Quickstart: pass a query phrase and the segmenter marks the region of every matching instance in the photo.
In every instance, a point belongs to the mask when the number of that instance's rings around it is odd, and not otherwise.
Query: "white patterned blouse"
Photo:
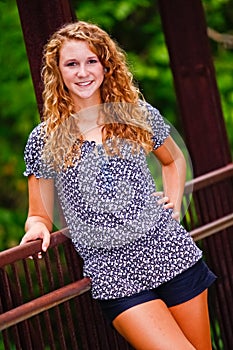
[[[193,241],[188,232],[173,218],[171,209],[166,210],[157,203],[158,198],[151,194],[156,191],[155,182],[148,168],[147,159],[143,149],[136,153],[132,151],[132,145],[125,140],[120,140],[121,155],[107,156],[103,144],[97,144],[92,141],[84,141],[81,147],[81,156],[74,166],[69,167],[65,170],[57,172],[49,165],[44,163],[41,157],[44,145],[44,141],[40,134],[44,123],[40,123],[30,134],[25,150],[26,176],[33,174],[38,178],[53,178],[74,247],[83,259],[84,263],[84,275],[90,277],[92,281],[92,296],[97,299],[112,299],[131,295],[146,290],[154,288],[171,279],[193,265],[202,257],[202,253]],[[154,148],[161,146],[169,134],[169,127],[164,121],[158,110],[150,105],[146,104],[150,118],[149,122],[153,131]],[[107,142],[111,148],[111,139]]]

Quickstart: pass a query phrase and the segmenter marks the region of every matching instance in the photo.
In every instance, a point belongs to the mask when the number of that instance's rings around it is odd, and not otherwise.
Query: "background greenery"
[[[27,212],[27,182],[22,174],[24,170],[23,151],[29,132],[39,122],[39,118],[19,19],[16,2],[12,0],[0,0],[0,124],[0,246],[0,250],[8,248],[17,244],[24,232],[23,227]],[[73,2],[79,19],[93,21],[103,27],[117,40],[127,53],[132,70],[146,99],[161,110],[162,114],[179,130],[176,101],[168,56],[160,21],[157,2],[153,0],[79,0]],[[220,44],[210,40],[225,119],[230,141],[233,147],[233,134],[231,130],[233,118],[233,54],[232,49],[227,48]],[[233,26],[233,2],[229,0],[203,0],[208,25],[221,33],[231,33]]]

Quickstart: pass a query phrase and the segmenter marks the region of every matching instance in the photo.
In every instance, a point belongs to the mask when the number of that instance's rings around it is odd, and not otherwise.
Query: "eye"
[[[88,64],[94,64],[98,62],[98,59],[94,58],[88,60]]]
[[[76,62],[72,61],[73,62],[68,62],[67,65],[69,67],[75,66],[78,64]]]

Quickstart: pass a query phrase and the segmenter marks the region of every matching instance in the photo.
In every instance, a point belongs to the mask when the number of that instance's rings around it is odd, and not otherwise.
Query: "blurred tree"
[[[24,170],[23,151],[29,132],[38,123],[39,119],[21,28],[15,0],[0,0],[0,66],[0,118],[1,122],[0,139],[0,249],[4,249],[13,245],[17,244],[23,233],[23,227],[27,209],[27,181],[22,175]],[[178,114],[168,55],[161,26],[157,2],[150,0],[73,0],[73,4],[76,10],[78,19],[91,21],[97,23],[110,33],[119,43],[127,53],[129,62],[136,80],[146,99],[161,110],[162,114],[182,133],[177,116]],[[229,137],[233,147],[233,135],[231,131],[233,119],[233,78],[232,49],[210,38],[213,55],[226,123],[229,133]],[[232,34],[233,12],[233,2],[229,0],[203,0],[206,13],[207,25],[218,33]]]

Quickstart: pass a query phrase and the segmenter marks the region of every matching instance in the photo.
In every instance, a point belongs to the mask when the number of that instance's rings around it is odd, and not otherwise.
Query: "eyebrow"
[[[62,60],[64,64],[65,63],[75,61],[80,61],[76,58],[74,57],[72,58],[71,56],[70,58],[66,58]],[[93,55],[95,56],[90,56],[86,57],[86,60],[95,59],[99,59],[97,55]]]
[[[92,55],[94,56],[90,56],[86,57],[86,59],[97,58],[99,57],[96,55]],[[65,60],[76,60],[78,59],[74,57],[72,58],[68,58]]]
[[[91,56],[86,59],[90,59],[97,58],[98,60],[98,56],[96,55],[92,56]]]

